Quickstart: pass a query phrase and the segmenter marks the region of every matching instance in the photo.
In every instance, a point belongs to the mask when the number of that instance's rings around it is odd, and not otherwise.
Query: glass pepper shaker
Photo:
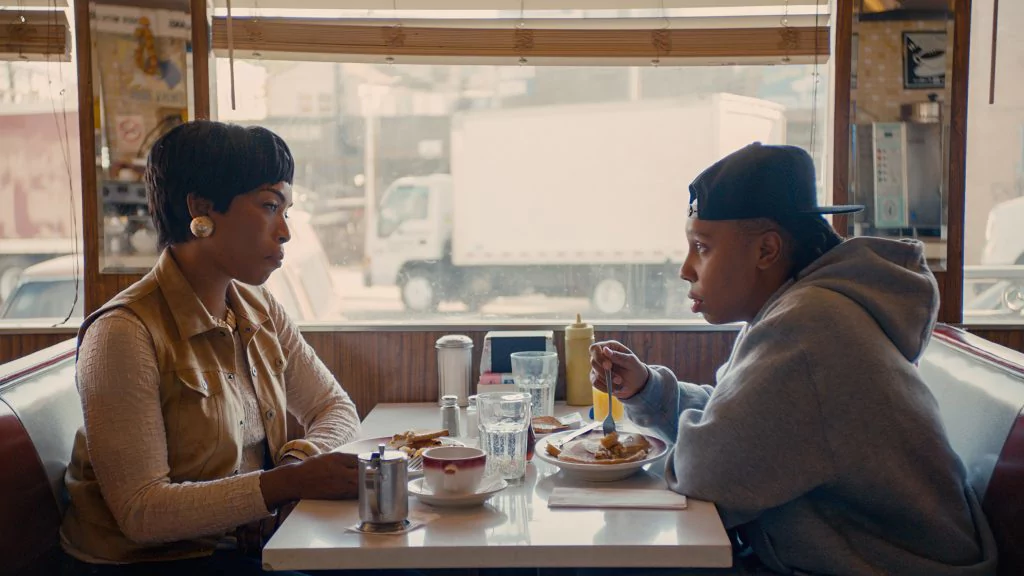
[[[468,405],[465,412],[465,416],[466,428],[463,432],[464,436],[471,439],[479,438],[479,418],[476,405],[477,395],[471,395],[468,399]]]
[[[458,405],[459,396],[455,395],[445,395],[441,398],[442,402],[440,410],[441,414],[441,427],[448,430],[448,437],[458,437],[460,434],[460,409]]]

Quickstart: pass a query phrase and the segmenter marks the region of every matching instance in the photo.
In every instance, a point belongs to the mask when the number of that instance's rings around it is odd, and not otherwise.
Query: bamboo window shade
[[[593,21],[587,21],[587,27],[571,27],[562,22],[547,20],[542,23],[525,20],[518,28],[515,20],[491,20],[476,26],[463,20],[452,20],[449,26],[435,19],[425,26],[411,19],[397,26],[394,21],[370,23],[346,20],[287,18],[232,18],[230,30],[227,16],[213,18],[212,43],[217,56],[226,56],[230,46],[235,58],[257,57],[268,59],[342,59],[346,57],[496,59],[527,57],[531,63],[547,60],[557,63],[590,59],[606,63],[646,61],[656,58],[665,63],[676,61],[721,64],[760,63],[808,63],[829,53],[829,27],[826,15],[817,26],[806,16],[788,27],[774,26],[732,27],[719,25],[707,28],[666,26],[662,19],[650,19],[648,28],[624,27],[596,28]]]
[[[745,8],[782,7],[787,5],[791,8],[814,7],[828,8],[831,0],[399,0],[397,7],[403,10],[514,10],[617,10],[660,9]],[[366,10],[389,10],[395,7],[393,0],[248,0],[248,5],[253,7],[257,1],[261,9],[283,8],[313,10],[343,9]],[[215,8],[225,8],[229,0],[213,0]],[[236,7],[246,4],[246,0],[231,0]]]
[[[13,8],[19,9],[24,8],[38,8],[61,9],[70,7],[67,0],[6,0],[6,2],[0,0],[0,8],[10,10]]]
[[[57,60],[66,61],[70,59],[70,37],[68,21],[65,13],[61,10],[19,10],[10,9],[0,11],[0,60]]]

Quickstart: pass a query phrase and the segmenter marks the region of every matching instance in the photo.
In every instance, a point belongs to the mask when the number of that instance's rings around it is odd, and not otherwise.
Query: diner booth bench
[[[1024,355],[952,327],[940,325],[934,330],[933,337],[919,363],[921,373],[938,402],[942,420],[952,446],[962,460],[969,480],[980,500],[996,538],[999,551],[1000,575],[1024,576]]]
[[[63,486],[63,473],[70,456],[75,432],[83,422],[79,396],[74,381],[74,343],[73,339],[0,367],[0,574],[53,574],[57,572],[60,518],[67,501]],[[1001,575],[1024,575],[1024,355],[947,326],[939,326],[918,365],[937,400],[950,441],[964,462],[970,482],[978,494],[998,541]]]
[[[0,367],[0,574],[59,575],[59,525],[66,502],[63,474],[69,461],[76,431],[83,423],[83,414],[75,382],[75,340],[69,340]]]

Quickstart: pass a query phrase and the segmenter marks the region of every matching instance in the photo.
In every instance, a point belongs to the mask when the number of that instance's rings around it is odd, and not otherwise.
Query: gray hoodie
[[[625,403],[630,420],[677,442],[667,462],[666,478],[672,491],[716,503],[727,528],[735,528],[768,567],[778,572],[846,575],[889,574],[938,576],[995,574],[995,543],[976,497],[967,484],[964,467],[948,443],[935,400],[914,365],[926,346],[937,315],[938,291],[919,242],[853,238],[831,250],[778,290],[740,334],[728,363],[719,369],[716,387],[679,382],[668,368],[653,366],[646,388]]]

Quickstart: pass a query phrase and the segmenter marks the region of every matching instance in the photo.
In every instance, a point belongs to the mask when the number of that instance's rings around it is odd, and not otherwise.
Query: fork
[[[613,398],[612,394],[613,380],[613,373],[610,367],[606,371],[606,389],[608,397],[608,412],[602,424],[603,433],[606,436],[612,433],[616,432],[616,425],[612,414],[613,404],[612,406]]]
[[[422,454],[421,454],[410,459],[407,464],[407,467],[410,472],[414,472],[422,470],[423,462],[423,458]]]

